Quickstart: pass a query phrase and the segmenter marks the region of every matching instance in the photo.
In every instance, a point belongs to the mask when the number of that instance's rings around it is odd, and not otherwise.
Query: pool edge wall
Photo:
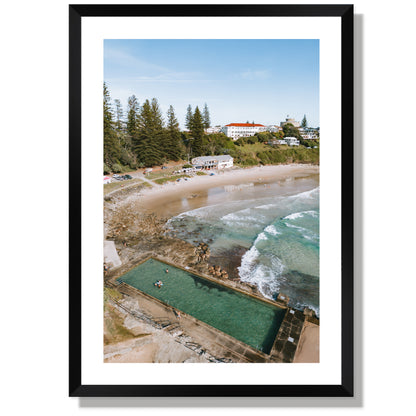
[[[223,282],[186,268],[177,265],[153,255],[149,255],[144,258],[125,270],[121,270],[114,276],[108,279],[108,281],[113,282],[117,281],[124,275],[143,264],[152,259],[156,261],[181,270],[196,277],[220,286],[228,290],[235,291],[240,294],[262,303],[267,304],[277,309],[287,310],[277,329],[268,353],[261,351],[246,343],[198,318],[181,310],[175,306],[169,304],[125,282],[119,283],[119,285],[126,285],[142,296],[161,305],[166,309],[176,309],[188,317],[193,319],[201,325],[205,326],[221,335],[222,337],[229,338],[229,341],[240,343],[244,346],[246,350],[249,349],[251,354],[258,354],[261,361],[270,360],[277,337],[281,329],[284,320],[287,315],[288,306],[279,302],[268,300],[229,284],[231,282]]]

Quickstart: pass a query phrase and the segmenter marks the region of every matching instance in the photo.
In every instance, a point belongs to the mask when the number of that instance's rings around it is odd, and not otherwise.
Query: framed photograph
[[[282,396],[353,396],[353,5],[69,5],[69,144],[70,188],[69,225],[69,396],[227,396],[231,397]]]

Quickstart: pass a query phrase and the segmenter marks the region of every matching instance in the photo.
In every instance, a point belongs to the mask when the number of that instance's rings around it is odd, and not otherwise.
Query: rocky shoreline
[[[108,277],[112,276],[132,267],[146,257],[153,255],[184,268],[188,268],[198,273],[211,276],[216,279],[224,281],[233,281],[233,287],[237,284],[242,289],[260,295],[256,286],[240,281],[237,268],[246,249],[239,247],[227,256],[211,257],[209,247],[205,242],[200,242],[194,245],[178,238],[166,232],[166,225],[169,219],[155,214],[138,211],[134,201],[127,198],[131,194],[131,190],[117,192],[117,195],[104,200],[104,240],[113,241],[123,266],[113,270],[112,265],[106,265]]]

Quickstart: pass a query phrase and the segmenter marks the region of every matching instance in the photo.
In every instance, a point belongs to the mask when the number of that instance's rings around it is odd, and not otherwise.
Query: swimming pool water
[[[267,354],[270,352],[277,333],[285,314],[286,310],[220,285],[181,269],[177,268],[154,259],[149,259],[131,270],[118,279],[164,302],[177,309],[198,319]],[[159,279],[164,283],[160,289],[153,284]]]

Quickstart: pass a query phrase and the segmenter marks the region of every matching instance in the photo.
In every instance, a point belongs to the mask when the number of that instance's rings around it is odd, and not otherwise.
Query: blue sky
[[[157,98],[163,112],[166,113],[169,105],[173,105],[178,120],[183,128],[187,106],[191,104],[193,110],[198,105],[201,110],[206,102],[210,111],[212,125],[251,121],[267,125],[280,123],[288,115],[300,121],[305,113],[310,127],[319,127],[319,40],[240,40],[104,40],[104,80],[108,86],[112,99],[120,99],[125,112],[128,97],[134,94],[141,105],[145,99]]]

